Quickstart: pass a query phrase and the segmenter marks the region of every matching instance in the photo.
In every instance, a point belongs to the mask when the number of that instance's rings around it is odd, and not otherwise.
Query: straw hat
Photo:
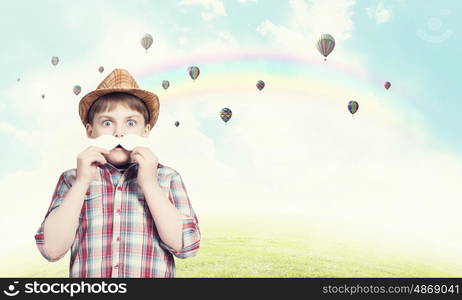
[[[139,88],[137,83],[127,70],[121,69],[115,69],[98,85],[97,89],[85,95],[79,102],[79,114],[84,126],[88,123],[88,111],[92,104],[100,97],[110,93],[119,92],[127,93],[135,96],[141,99],[145,104],[149,113],[149,123],[152,129],[157,120],[159,112],[159,101],[157,95],[151,92]]]

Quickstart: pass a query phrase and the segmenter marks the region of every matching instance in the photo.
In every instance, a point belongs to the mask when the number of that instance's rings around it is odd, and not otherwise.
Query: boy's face
[[[102,135],[111,135],[120,138],[128,134],[133,134],[145,137],[149,135],[150,124],[146,125],[142,114],[119,103],[112,111],[101,112],[94,115],[93,123],[86,125],[87,136],[90,138],[96,138]],[[105,157],[108,162],[116,166],[123,165],[130,162],[130,152],[122,148],[115,148],[107,155]]]

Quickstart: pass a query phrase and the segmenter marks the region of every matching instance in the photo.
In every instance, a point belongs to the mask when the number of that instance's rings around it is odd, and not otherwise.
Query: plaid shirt
[[[162,242],[157,231],[154,221],[143,193],[136,180],[138,166],[132,163],[123,174],[109,163],[99,167],[99,175],[90,185],[86,193],[79,220],[79,224],[74,241],[71,247],[70,268],[70,277],[96,277],[100,278],[115,277],[175,277],[175,265],[173,255],[179,258],[184,258],[196,255],[200,242],[200,234],[197,218],[193,210],[180,175],[173,169],[159,164],[158,173],[158,182],[167,197],[183,215],[183,247],[181,251],[177,252]],[[59,206],[76,179],[76,169],[71,169],[63,173],[60,177],[52,198],[51,204],[44,218],[49,215],[51,211]],[[55,261],[63,257],[53,260],[49,258],[43,248],[44,242],[43,226],[44,220],[35,235],[36,243],[41,254],[49,261]]]

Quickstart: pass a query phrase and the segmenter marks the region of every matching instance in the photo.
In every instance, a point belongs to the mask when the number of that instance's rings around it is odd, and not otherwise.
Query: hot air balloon
[[[176,128],[177,127],[178,127],[180,123],[177,121],[175,123]]]
[[[348,109],[353,116],[357,111],[359,107],[359,105],[356,101],[352,100],[353,101],[349,101],[348,105]]]
[[[329,34],[322,34],[318,40],[316,45],[319,52],[325,57],[325,61],[327,60],[327,56],[332,52],[335,46],[335,39]]]
[[[143,48],[147,51],[151,46],[153,43],[153,36],[148,33],[146,33],[141,39],[141,44]]]
[[[44,99],[45,97],[44,93],[43,95],[42,93],[41,98]]]
[[[387,90],[391,87],[391,83],[387,81],[384,83],[385,90],[386,88]]]
[[[81,87],[79,85],[75,85],[73,89],[74,94],[77,95],[81,92]]]
[[[256,85],[257,88],[261,91],[265,86],[265,85],[264,81],[260,80],[259,80]]]
[[[17,82],[21,81],[20,80],[20,78],[17,78]]]
[[[198,77],[200,73],[200,69],[196,66],[191,66],[188,68],[188,72],[190,76],[193,80],[197,79],[197,77]]]
[[[168,89],[169,85],[170,87],[170,82],[167,80],[163,80],[162,85],[162,86],[165,90]]]
[[[103,73],[104,71],[104,67],[102,66],[101,65],[98,69],[99,73]]]
[[[58,64],[59,60],[60,59],[56,56],[53,56],[51,60],[51,61],[54,67],[55,66]]]
[[[232,116],[232,111],[228,108],[223,108],[220,112],[220,116],[222,120],[226,123],[229,121]]]

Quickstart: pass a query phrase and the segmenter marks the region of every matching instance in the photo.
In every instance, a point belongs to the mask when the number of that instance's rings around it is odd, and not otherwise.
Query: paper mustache
[[[107,150],[111,150],[115,148],[120,144],[125,150],[132,151],[135,147],[140,146],[147,147],[151,147],[149,140],[145,137],[140,136],[131,134],[128,134],[120,138],[110,135],[103,135],[93,139],[90,138],[88,141],[90,146],[94,146],[106,149]]]

